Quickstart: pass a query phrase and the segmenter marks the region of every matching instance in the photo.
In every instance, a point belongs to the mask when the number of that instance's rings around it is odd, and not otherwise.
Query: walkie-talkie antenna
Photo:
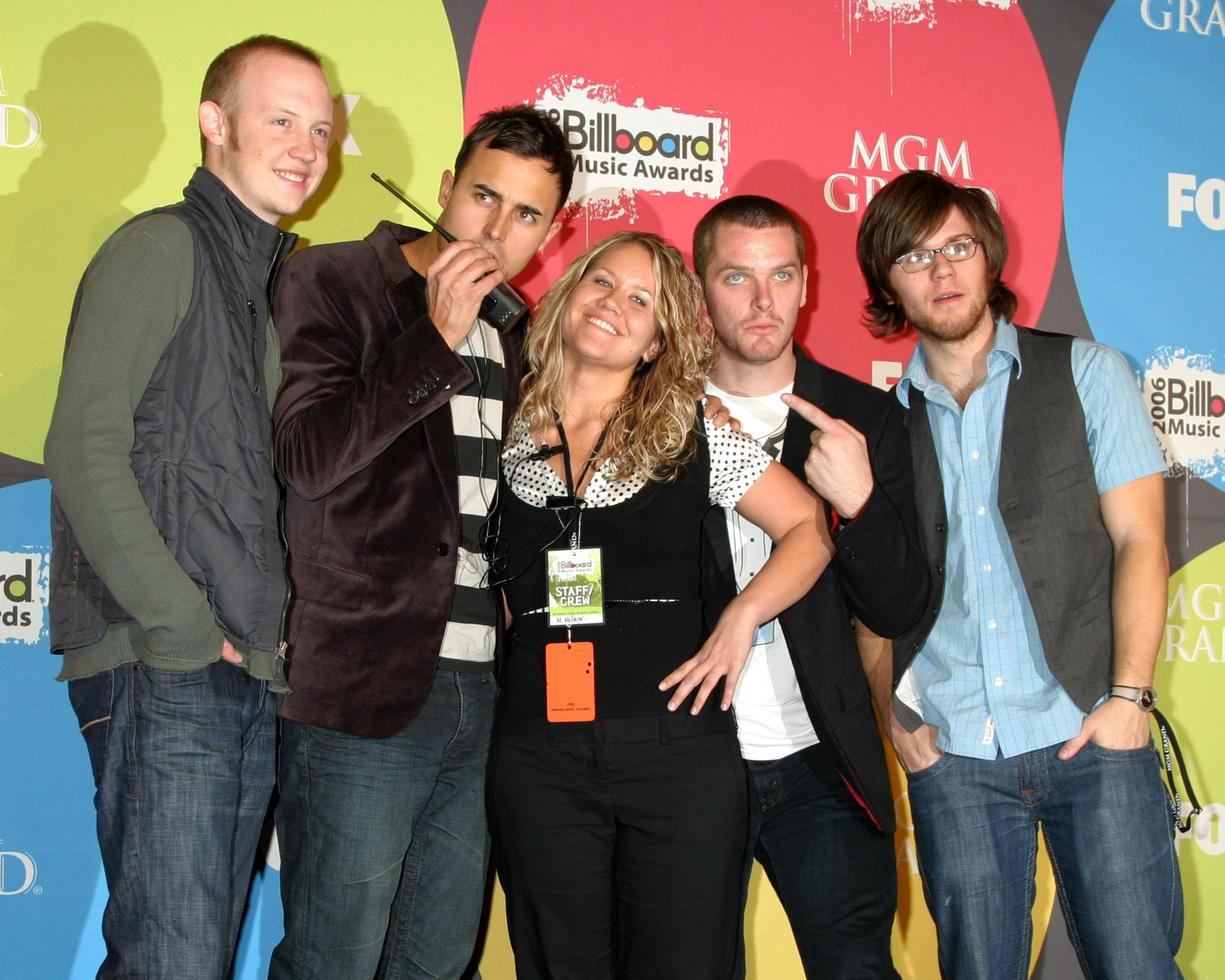
[[[429,224],[445,241],[452,242],[456,239],[426,213],[392,185],[376,173],[372,172],[369,176]]]

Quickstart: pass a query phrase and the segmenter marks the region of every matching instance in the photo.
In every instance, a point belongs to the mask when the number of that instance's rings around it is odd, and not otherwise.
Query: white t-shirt
[[[777,619],[760,626],[733,698],[742,758],[757,761],[780,759],[818,742],[802,697],[784,635]],[[742,432],[754,438],[773,459],[781,455],[787,408],[780,396],[792,391],[792,384],[766,396],[744,397],[729,394],[708,380],[705,389],[719,397],[742,426]],[[731,509],[725,510],[738,589],[744,589],[769,558],[772,543],[766,533]]]

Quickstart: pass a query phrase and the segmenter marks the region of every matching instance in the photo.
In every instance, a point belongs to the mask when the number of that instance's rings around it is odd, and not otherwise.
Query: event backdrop
[[[94,836],[89,765],[47,644],[48,492],[41,462],[73,289],[91,254],[123,219],[177,197],[198,158],[195,111],[202,70],[219,49],[254,32],[282,33],[322,51],[343,124],[324,187],[291,228],[313,243],[361,237],[382,217],[414,220],[366,177],[376,169],[430,208],[466,125],[488,107],[527,100],[557,115],[578,158],[580,174],[565,230],[521,282],[530,298],[586,244],[625,227],[659,231],[687,251],[693,223],[720,196],[751,191],[778,197],[802,215],[815,265],[799,338],[822,361],[883,387],[896,380],[914,339],[874,342],[858,322],[863,293],[852,255],[857,221],[874,192],[900,172],[921,167],[988,190],[998,202],[1014,243],[1005,274],[1020,296],[1019,322],[1095,338],[1121,348],[1134,368],[1168,461],[1169,613],[1157,675],[1162,707],[1176,720],[1205,812],[1178,843],[1189,910],[1180,962],[1188,976],[1222,976],[1225,954],[1216,906],[1225,889],[1224,729],[1216,713],[1225,693],[1225,275],[1225,4],[1218,0],[720,0],[596,4],[543,0],[211,3],[51,0],[5,10],[0,45],[0,732],[0,974],[16,978],[87,978],[102,957],[99,925],[105,892]],[[893,948],[906,977],[935,976],[934,938],[917,877],[903,778],[896,780],[900,905]],[[755,976],[787,979],[802,975],[785,920],[767,882],[756,876],[750,901],[750,965]],[[261,977],[281,927],[275,840],[256,878],[235,974]],[[1035,977],[1078,975],[1043,857],[1035,906]],[[513,977],[497,887],[480,972],[488,980]]]

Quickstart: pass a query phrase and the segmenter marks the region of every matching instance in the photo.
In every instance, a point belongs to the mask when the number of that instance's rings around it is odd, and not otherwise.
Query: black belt
[[[606,744],[656,741],[665,744],[673,739],[725,733],[734,736],[736,730],[734,715],[712,706],[695,716],[685,711],[652,717],[596,719],[590,722],[567,722],[553,723],[541,718],[499,717],[495,724],[495,736],[525,736],[555,740],[571,740]]]

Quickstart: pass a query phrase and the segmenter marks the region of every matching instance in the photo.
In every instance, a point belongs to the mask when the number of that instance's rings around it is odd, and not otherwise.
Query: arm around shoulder
[[[756,627],[778,615],[808,592],[829,563],[833,553],[819,498],[780,464],[771,462],[740,500],[734,509],[769,534],[775,544],[769,559],[745,589],[726,607],[702,648],[661,682],[660,689],[677,688],[669,702],[669,710],[675,710],[695,687],[698,692],[691,712],[697,714],[720,678],[726,678],[721,706],[725,710],[730,707],[738,678],[747,659]]]

